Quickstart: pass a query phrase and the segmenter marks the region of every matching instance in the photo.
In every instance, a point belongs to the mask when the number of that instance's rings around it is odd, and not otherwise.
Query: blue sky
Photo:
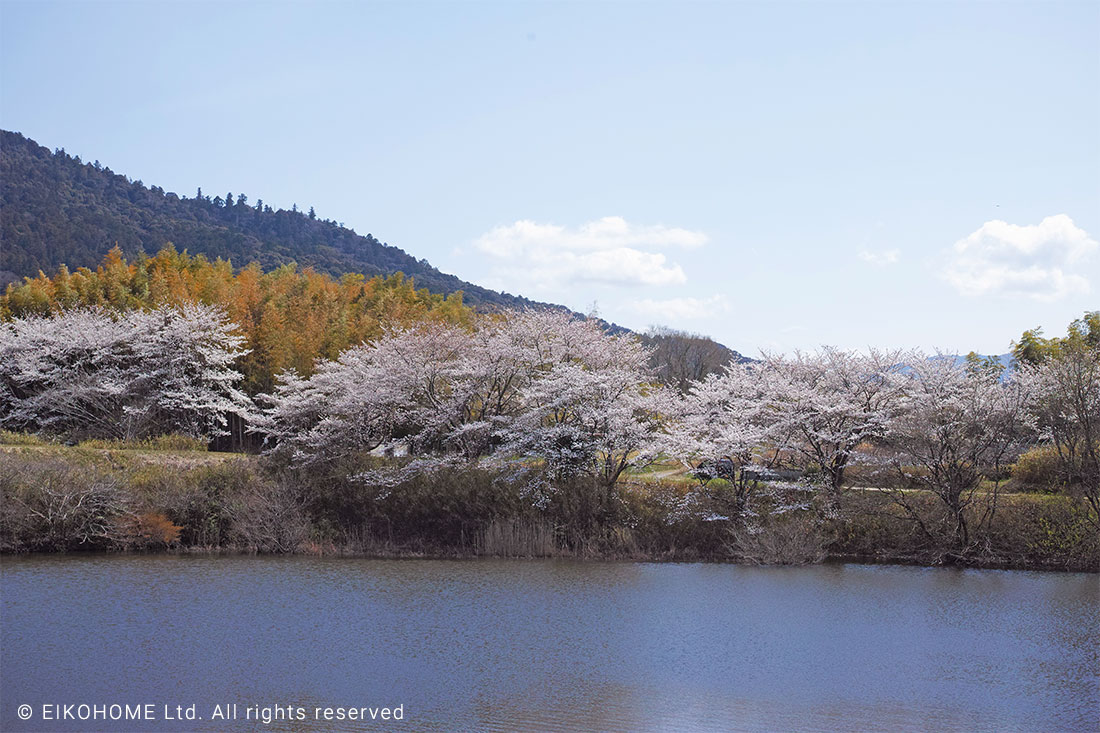
[[[306,206],[476,283],[586,310],[636,329],[655,323],[706,333],[745,353],[819,346],[914,346],[999,354],[1026,328],[1041,325],[1051,334],[1100,303],[1100,11],[1099,3],[464,3],[0,2],[0,125],[180,194],[243,192],[277,207]]]

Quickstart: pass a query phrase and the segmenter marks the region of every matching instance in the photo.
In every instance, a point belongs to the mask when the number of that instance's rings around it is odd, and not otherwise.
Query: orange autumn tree
[[[338,278],[288,264],[266,273],[255,263],[236,271],[228,261],[180,252],[169,244],[154,256],[127,261],[116,246],[96,269],[80,268],[71,273],[64,265],[52,277],[44,274],[10,285],[0,299],[0,319],[49,314],[76,307],[99,307],[121,311],[193,303],[222,306],[243,331],[249,351],[238,366],[245,376],[244,388],[251,394],[272,390],[276,373],[289,367],[308,377],[317,358],[333,359],[348,346],[380,336],[384,327],[432,321],[472,327],[474,311],[463,304],[461,292],[445,297],[417,287],[400,273],[387,277],[346,274]]]

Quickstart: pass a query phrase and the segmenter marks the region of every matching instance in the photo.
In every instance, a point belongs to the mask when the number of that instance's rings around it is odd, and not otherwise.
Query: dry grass
[[[548,557],[561,554],[561,549],[557,543],[553,526],[546,521],[499,519],[494,521],[476,537],[476,554],[503,557]]]
[[[38,435],[29,433],[0,430],[0,446],[42,446],[51,445],[50,441]]]

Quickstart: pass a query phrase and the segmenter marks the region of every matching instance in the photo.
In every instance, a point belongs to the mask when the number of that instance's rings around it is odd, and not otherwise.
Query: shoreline
[[[828,555],[819,563],[759,563],[719,557],[617,555],[610,553],[601,555],[564,553],[549,555],[507,555],[487,554],[465,551],[435,551],[395,550],[391,552],[370,552],[334,549],[326,552],[306,549],[282,553],[260,552],[248,549],[191,547],[141,550],[127,549],[107,549],[44,551],[40,550],[20,552],[0,551],[0,565],[5,559],[33,557],[104,557],[108,556],[244,557],[280,558],[301,557],[360,560],[445,560],[462,561],[495,560],[534,561],[563,560],[586,563],[697,564],[782,568],[810,567],[814,565],[872,565],[964,570],[998,570],[1002,571],[1100,574],[1100,568],[1074,567],[1032,564],[1027,565],[995,561],[929,563],[901,556],[881,557],[838,553]]]
[[[825,562],[1100,574],[1100,537],[1083,505],[1067,495],[1004,493],[970,553],[953,554],[947,541],[932,541],[893,508],[890,492],[853,490],[840,517],[825,521],[776,523],[771,546],[758,547],[726,522],[710,521],[712,514],[729,512],[721,497],[688,502],[695,487],[668,480],[625,479],[617,488],[616,516],[601,525],[582,526],[564,504],[548,511],[534,511],[515,485],[489,473],[459,472],[411,482],[400,491],[377,492],[358,483],[325,475],[281,474],[269,461],[247,454],[86,446],[0,445],[0,558],[33,555],[286,555],[386,559],[560,558],[578,560],[660,563],[711,563],[783,566]],[[913,491],[910,495],[934,532],[941,517],[933,497]],[[592,499],[579,485],[573,498]]]

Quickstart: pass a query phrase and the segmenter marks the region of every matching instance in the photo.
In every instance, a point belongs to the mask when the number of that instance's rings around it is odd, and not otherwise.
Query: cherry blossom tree
[[[916,358],[908,364],[898,408],[886,422],[884,436],[887,444],[894,452],[893,465],[903,477],[939,497],[947,511],[948,531],[955,551],[962,554],[970,549],[972,527],[987,522],[996,508],[996,491],[980,492],[981,479],[1015,458],[1026,446],[1034,434],[1034,424],[1027,411],[1029,396],[1026,381],[1017,379],[1000,380],[998,371],[984,370],[941,355],[933,358]],[[904,508],[930,539],[936,539],[936,532],[929,526],[904,490],[894,491],[895,501]],[[971,510],[981,507],[982,513],[975,519],[969,517]]]
[[[1064,488],[1085,498],[1091,510],[1090,519],[1094,525],[1100,525],[1100,344],[1091,343],[1080,335],[1071,332],[1071,336],[1055,344],[1044,357],[1019,365],[1019,378],[1029,391],[1031,399],[1030,410],[1041,430],[1041,440],[1054,450],[1057,479]]]
[[[370,364],[375,376],[373,388],[383,400],[393,404],[402,403],[404,408],[396,412],[395,436],[405,438],[415,452],[423,453],[441,451],[448,434],[464,417],[464,396],[461,390],[456,390],[469,370],[469,357],[472,350],[471,335],[460,327],[434,323],[425,323],[408,328],[387,331],[385,335],[362,353]]]
[[[297,464],[325,461],[401,442],[418,454],[446,451],[457,446],[479,456],[486,433],[476,425],[512,407],[509,383],[515,380],[515,366],[511,366],[490,332],[472,334],[460,328],[436,323],[423,323],[411,327],[386,330],[379,339],[347,349],[334,361],[319,362],[313,376],[306,380],[291,371],[280,375],[275,393],[264,397],[269,407],[251,429],[265,434],[271,451],[286,455]]]
[[[123,416],[135,360],[133,349],[138,330],[133,320],[113,318],[102,310],[75,310],[51,317],[18,318],[0,325],[0,423],[11,429],[38,431],[80,437],[90,436],[123,437],[125,430]]]
[[[774,448],[775,423],[764,419],[764,383],[759,368],[752,365],[734,364],[721,373],[709,375],[691,385],[686,395],[675,401],[670,411],[669,426],[660,446],[666,453],[677,457],[706,485],[710,478],[722,478],[730,482],[734,491],[733,512],[739,517],[745,512],[749,493],[754,483],[744,469],[759,459],[765,450]]]
[[[490,363],[498,363],[493,353],[507,354],[512,414],[498,413],[495,434],[500,442],[499,453],[542,459],[553,473],[563,477],[585,472],[610,489],[628,466],[650,460],[655,446],[655,422],[662,390],[649,383],[648,352],[634,337],[618,337],[607,334],[594,319],[579,319],[556,311],[530,311],[513,315],[499,333],[500,349],[488,351]]]
[[[335,361],[320,364],[309,380],[292,373],[283,375],[275,393],[266,398],[270,406],[253,429],[265,433],[272,450],[300,465],[329,460],[401,441],[419,458],[411,466],[428,471],[436,458],[451,463],[454,458],[543,464],[549,475],[562,479],[583,475],[594,479],[608,494],[626,467],[649,459],[653,452],[662,389],[650,384],[646,351],[634,338],[609,336],[597,323],[560,312],[532,310],[482,318],[472,332],[436,323],[389,331],[376,341],[349,349]],[[363,476],[381,480],[378,469]],[[408,466],[393,473],[408,478]]]
[[[650,462],[655,454],[662,389],[644,381],[645,373],[635,364],[593,370],[578,362],[563,362],[553,366],[543,377],[532,382],[523,392],[524,408],[504,430],[505,440],[500,449],[503,454],[543,460],[552,474],[564,479],[585,473],[610,490],[627,467]]]
[[[246,418],[253,412],[252,402],[237,386],[244,376],[234,368],[235,362],[246,353],[243,336],[221,308],[188,303],[177,308],[164,307],[148,312],[134,311],[125,319],[132,323],[136,338],[133,346],[134,366],[128,388],[130,398],[124,410],[129,432],[135,435],[152,435],[175,432],[204,437],[226,434],[227,416],[235,413]]]
[[[773,441],[779,442],[821,470],[830,502],[838,506],[846,468],[860,443],[880,437],[901,395],[902,382],[899,378],[911,356],[902,352],[871,350],[866,354],[827,347],[815,353],[797,353],[792,357],[767,354],[759,369],[763,384],[760,393],[759,419],[769,426]]]
[[[138,438],[169,432],[179,432],[202,438],[223,433],[228,412],[248,413],[252,402],[234,386],[242,379],[232,365],[244,352],[240,335],[221,309],[193,304],[179,308],[165,307],[149,312],[112,313],[102,310],[72,310],[52,316],[14,319],[0,328],[0,424],[20,430],[37,430],[70,437]]]
[[[275,393],[264,397],[268,409],[250,428],[265,435],[271,453],[284,456],[296,463],[305,465],[342,458],[360,451],[369,451],[391,441],[417,408],[414,398],[415,375],[384,365],[379,358],[379,346],[372,343],[354,347],[346,351],[336,360],[319,363],[313,375],[306,380],[292,371],[279,374]],[[388,341],[401,338],[402,332],[390,332],[381,340]]]

